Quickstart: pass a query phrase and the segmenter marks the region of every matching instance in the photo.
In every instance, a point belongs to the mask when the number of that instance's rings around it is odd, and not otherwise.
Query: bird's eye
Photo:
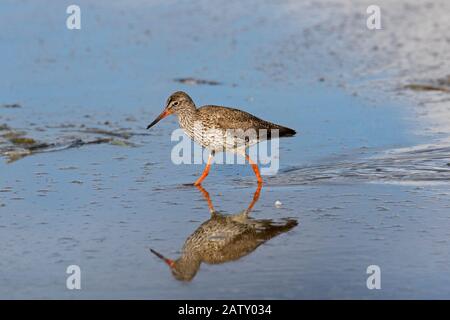
[[[178,102],[175,102],[171,105],[173,106],[177,106],[178,104]]]

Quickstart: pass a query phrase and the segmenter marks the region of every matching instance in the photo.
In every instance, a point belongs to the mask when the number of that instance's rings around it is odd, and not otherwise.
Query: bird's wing
[[[211,105],[207,105],[198,109],[201,119],[208,124],[210,128],[223,129],[241,129],[245,131],[252,129],[259,131],[261,129],[267,129],[268,138],[270,139],[270,131],[275,129],[279,130],[279,137],[290,136],[295,135],[295,130],[267,121],[261,119],[247,112],[238,109],[220,106]],[[258,136],[259,132],[257,132]]]
[[[201,118],[207,122],[213,127],[219,129],[238,129],[247,130],[251,128],[254,129],[276,129],[277,125],[271,123],[263,120],[251,114],[244,111],[232,108],[212,105],[208,105],[202,107],[198,109]]]

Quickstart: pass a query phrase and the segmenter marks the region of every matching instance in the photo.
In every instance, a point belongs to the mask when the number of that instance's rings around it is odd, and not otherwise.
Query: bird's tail
[[[279,131],[279,137],[287,137],[294,136],[296,133],[296,131],[290,128],[286,127],[280,126]]]
[[[284,137],[290,137],[295,135],[296,133],[296,131],[290,128],[274,124],[271,124],[270,128],[267,132],[268,139],[274,138],[272,136],[272,130],[278,130],[278,136],[279,138]]]
[[[256,220],[258,231],[259,231],[257,236],[260,240],[264,242],[269,240],[279,235],[289,231],[294,228],[298,225],[298,220],[291,218],[286,219],[282,219],[281,221],[276,222],[272,220]],[[255,222],[255,220],[252,221]]]

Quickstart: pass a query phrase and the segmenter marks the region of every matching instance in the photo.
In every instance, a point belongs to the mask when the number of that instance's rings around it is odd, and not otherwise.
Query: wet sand
[[[284,2],[259,6],[252,2],[181,4],[175,10],[172,2],[79,2],[82,9],[82,30],[70,31],[65,28],[65,9],[51,2],[2,2],[0,66],[4,71],[0,81],[0,173],[0,240],[4,245],[0,253],[0,297],[5,298],[422,298],[449,298],[450,161],[448,139],[448,91],[421,89],[425,86],[446,86],[449,45],[446,1],[417,5],[410,1],[382,2],[383,31],[369,31],[365,26],[366,1],[353,1],[348,6],[329,0],[311,3]],[[173,259],[180,257],[185,240],[211,217],[205,197],[199,190],[182,185],[195,179],[203,168],[199,165],[174,165],[170,160],[170,133],[178,126],[174,118],[165,119],[149,132],[144,128],[160,112],[169,93],[176,90],[186,90],[199,105],[212,103],[234,106],[298,130],[297,137],[280,140],[280,173],[268,178],[249,217],[278,225],[295,220],[296,225],[264,242],[243,257],[220,264],[202,263],[195,277],[189,283],[175,280],[166,264],[150,253],[150,247]],[[250,167],[239,165],[216,165],[203,185],[218,212],[237,215],[251,204],[256,187]],[[82,269],[82,290],[66,290],[66,268],[75,263]],[[382,290],[366,289],[366,268],[373,263],[382,269]],[[46,4],[42,13],[38,4]]]

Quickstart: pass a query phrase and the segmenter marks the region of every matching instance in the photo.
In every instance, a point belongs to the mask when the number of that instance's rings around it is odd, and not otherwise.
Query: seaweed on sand
[[[449,76],[442,78],[430,81],[427,83],[415,83],[409,84],[404,86],[405,89],[408,89],[416,91],[437,91],[446,92],[450,93],[450,74]]]
[[[86,145],[105,144],[110,144],[116,146],[134,146],[134,144],[126,140],[133,134],[116,133],[99,129],[97,130],[91,129],[83,132],[87,133],[107,135],[110,137],[99,137],[80,139],[82,138],[73,138],[68,141],[58,142],[43,142],[33,138],[26,136],[26,133],[22,131],[15,131],[5,124],[0,126],[0,156],[6,157],[8,163],[14,162],[27,156],[39,153],[55,152],[74,148],[78,148]]]

